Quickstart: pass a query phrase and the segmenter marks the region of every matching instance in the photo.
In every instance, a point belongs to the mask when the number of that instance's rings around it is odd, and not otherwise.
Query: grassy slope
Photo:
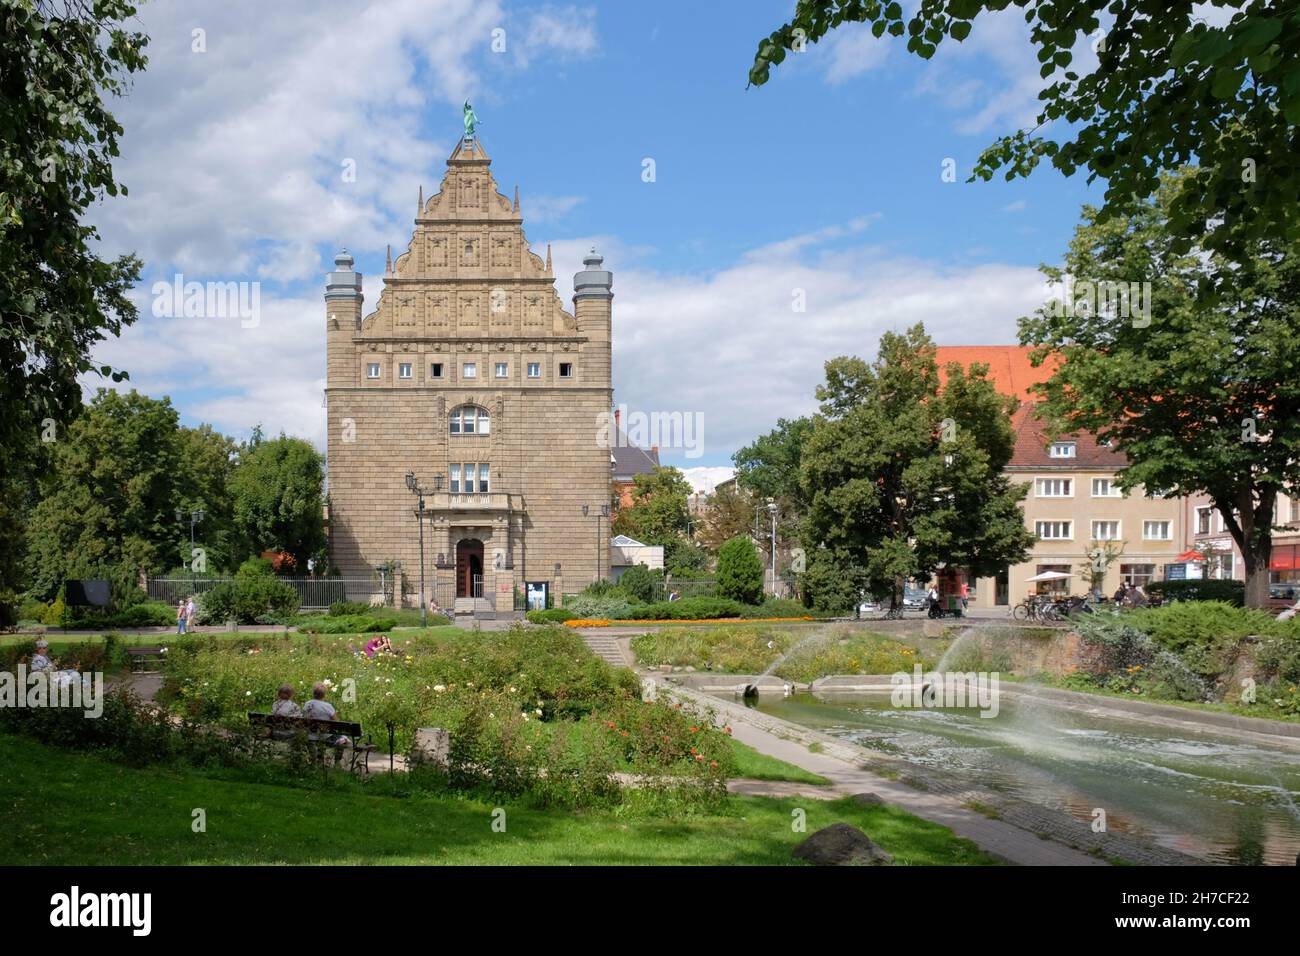
[[[755,749],[733,738],[731,742],[736,758],[736,778],[742,778],[779,781],[788,781],[818,785],[829,785],[830,781],[826,778],[784,761],[761,753]]]
[[[945,829],[890,807],[864,807],[850,800],[826,801],[731,797],[720,814],[666,819],[615,811],[543,811],[506,804],[507,832],[492,833],[492,804],[477,800],[423,795],[400,798],[382,796],[383,780],[373,782],[368,793],[355,786],[315,791],[191,771],[127,768],[98,758],[52,749],[25,739],[0,734],[0,764],[9,769],[0,778],[0,864],[326,864],[781,864],[791,862],[790,851],[806,834],[791,832],[791,810],[805,809],[808,833],[840,820],[860,826],[903,865],[992,863],[976,846]],[[207,833],[191,833],[192,809],[202,807],[207,813]]]

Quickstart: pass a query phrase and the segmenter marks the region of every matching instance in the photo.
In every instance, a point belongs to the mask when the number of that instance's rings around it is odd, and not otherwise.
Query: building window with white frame
[[[368,363],[367,368],[367,379],[376,379],[380,378],[380,363]]]
[[[559,363],[559,377],[564,378],[571,378],[573,366],[572,363]]]
[[[1071,478],[1049,478],[1041,477],[1036,479],[1035,493],[1036,497],[1073,497],[1073,482]]]
[[[1041,540],[1072,540],[1072,522],[1067,520],[1063,521],[1052,520],[1050,521],[1037,521],[1035,525],[1035,534]]]
[[[487,494],[490,486],[489,475],[489,464],[481,462],[477,463],[466,463],[454,462],[449,464],[449,488],[451,494]]]
[[[399,379],[412,379],[412,363],[399,363]]]
[[[443,373],[444,364],[440,362],[430,364],[430,377],[434,379],[439,379],[443,378],[444,372]]]
[[[1146,520],[1143,524],[1143,536],[1144,540],[1149,540],[1164,541],[1171,540],[1171,522],[1168,520]]]
[[[1072,441],[1052,442],[1048,448],[1050,458],[1057,459],[1071,459],[1076,457],[1076,443]]]
[[[1113,478],[1092,478],[1092,497],[1117,498],[1122,497],[1123,493]]]
[[[1121,540],[1121,521],[1111,519],[1103,519],[1101,520],[1093,520],[1091,524],[1092,539],[1096,541],[1116,541]]]
[[[509,370],[509,365],[505,362],[497,362],[495,365],[495,377],[498,379],[503,379],[508,378]]]
[[[473,362],[465,362],[462,367],[462,379],[472,379],[476,378],[477,372],[477,364]]]
[[[527,363],[527,372],[528,378],[541,378],[541,367],[540,363],[534,362]]]
[[[454,435],[490,434],[490,417],[487,409],[472,405],[462,405],[455,408],[450,412],[449,427],[450,433]]]

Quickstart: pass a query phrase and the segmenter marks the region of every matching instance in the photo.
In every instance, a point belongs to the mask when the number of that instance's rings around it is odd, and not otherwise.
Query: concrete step
[[[592,652],[614,666],[623,667],[629,666],[618,639],[609,636],[585,632],[582,635],[584,642]]]
[[[456,598],[453,607],[453,613],[457,615],[490,612],[495,610],[492,602],[484,598]]]

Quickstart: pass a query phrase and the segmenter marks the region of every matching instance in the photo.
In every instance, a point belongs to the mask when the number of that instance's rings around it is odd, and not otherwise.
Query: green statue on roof
[[[476,131],[479,121],[469,101],[466,100],[463,107],[464,137],[466,141],[472,141],[475,137]]]

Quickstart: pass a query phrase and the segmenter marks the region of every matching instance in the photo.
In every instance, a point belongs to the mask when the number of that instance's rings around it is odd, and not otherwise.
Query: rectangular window
[[[431,379],[432,378],[438,379],[443,377],[443,363],[431,363],[430,370]]]
[[[462,377],[465,379],[476,379],[477,367],[476,363],[468,362],[463,364],[462,373]]]
[[[450,476],[449,487],[452,494],[460,493],[461,489],[461,465],[453,462],[450,466]]]
[[[464,471],[463,486],[463,492],[467,494],[473,494],[475,491],[475,483],[476,465],[473,463],[465,463],[463,466]]]
[[[1098,541],[1116,541],[1121,539],[1120,531],[1121,527],[1119,520],[1092,520],[1092,539]]]
[[[1036,497],[1073,497],[1072,478],[1037,478],[1036,483]]]
[[[1196,534],[1208,534],[1212,533],[1212,527],[1213,509],[1209,507],[1202,507],[1196,509]]]
[[[412,363],[399,363],[399,379],[412,379]]]
[[[1142,587],[1145,591],[1154,577],[1155,565],[1151,564],[1120,564],[1120,578],[1131,585]]]
[[[560,363],[559,368],[559,376],[562,378],[568,378],[572,377],[572,363]]]
[[[1290,498],[1290,523],[1300,523],[1300,496]]]
[[[1070,540],[1072,536],[1072,521],[1037,521],[1035,528],[1036,536],[1042,540]]]
[[[502,362],[495,363],[495,377],[499,379],[503,379],[508,377],[508,363]]]
[[[489,467],[488,463],[480,463],[478,466],[478,487],[479,493],[486,494],[489,490]]]
[[[1092,481],[1092,497],[1122,497],[1122,493],[1120,489],[1113,479],[1109,478],[1094,478]]]
[[[372,379],[378,379],[380,376],[380,365],[377,363],[369,363],[367,366],[367,378]]]
[[[528,363],[527,368],[527,373],[529,378],[537,378],[541,377],[541,370],[540,363]]]
[[[1049,447],[1049,457],[1054,459],[1063,458],[1076,458],[1076,443],[1072,441],[1067,442],[1054,442]]]
[[[1146,540],[1171,540],[1170,532],[1171,522],[1167,520],[1146,520],[1143,526],[1143,538]]]

